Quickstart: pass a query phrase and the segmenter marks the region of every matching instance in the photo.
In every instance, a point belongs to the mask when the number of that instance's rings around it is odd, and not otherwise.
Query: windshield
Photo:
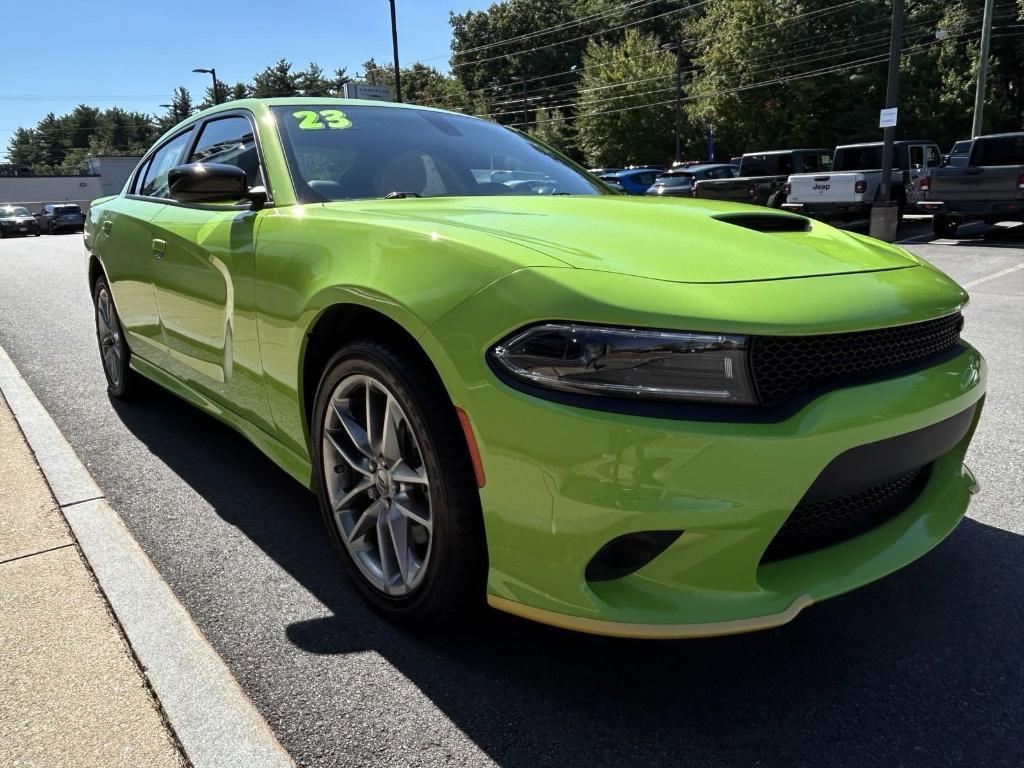
[[[331,109],[319,104],[307,107],[273,106],[298,197],[302,202],[393,197],[474,196],[555,194],[562,195],[591,195],[608,193],[590,177],[547,149],[510,130],[482,120],[454,114],[389,107],[339,105]]]
[[[871,170],[875,170],[881,168],[881,145],[870,145],[866,146],[840,148],[836,150],[832,165],[832,172]]]
[[[0,209],[0,218],[6,218],[27,217],[31,215],[27,208],[21,207],[4,207]]]
[[[54,208],[54,215],[81,215],[81,209],[77,206],[62,206]]]

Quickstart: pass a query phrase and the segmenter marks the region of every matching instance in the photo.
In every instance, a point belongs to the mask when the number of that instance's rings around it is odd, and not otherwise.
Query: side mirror
[[[235,202],[245,199],[251,199],[245,172],[241,168],[232,165],[200,162],[176,166],[170,171],[168,177],[169,194],[170,198],[183,203],[222,203]],[[264,190],[263,195],[264,203],[266,198]]]

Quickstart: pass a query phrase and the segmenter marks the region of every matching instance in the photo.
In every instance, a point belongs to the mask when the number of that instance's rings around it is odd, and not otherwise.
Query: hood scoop
[[[803,232],[810,231],[811,226],[809,218],[787,214],[728,213],[711,217],[718,221],[765,233],[776,232]]]

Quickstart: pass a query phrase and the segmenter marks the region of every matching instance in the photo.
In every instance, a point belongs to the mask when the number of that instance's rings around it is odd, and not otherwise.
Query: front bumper
[[[470,357],[463,358],[458,378],[442,364],[441,371],[456,403],[470,415],[488,482],[481,492],[490,561],[488,599],[495,607],[539,621],[587,632],[632,637],[686,637],[747,631],[786,623],[807,605],[857,588],[903,567],[931,549],[956,527],[967,508],[974,480],[962,463],[981,408],[963,439],[933,462],[927,484],[911,504],[879,526],[838,544],[784,560],[761,562],[767,547],[819,474],[834,458],[852,448],[912,432],[945,421],[982,401],[987,373],[980,353],[965,344],[961,353],[932,367],[894,378],[831,391],[820,396],[787,419],[772,423],[673,420],[601,412],[542,400],[506,386],[480,361],[480,370],[466,370]],[[617,579],[588,582],[584,573],[593,556],[612,539],[640,531],[684,531],[675,542],[641,569]],[[479,351],[466,315],[456,311],[423,337],[429,352],[468,343],[474,357]],[[501,295],[490,295],[487,305],[493,314],[502,313]]]
[[[33,219],[29,221],[9,223],[0,227],[4,236],[33,235],[40,232],[38,222]]]

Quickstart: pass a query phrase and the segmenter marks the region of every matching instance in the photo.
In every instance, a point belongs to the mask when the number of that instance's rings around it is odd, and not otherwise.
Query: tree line
[[[682,138],[684,158],[703,158],[708,130],[716,135],[719,159],[739,152],[792,147],[822,147],[879,137],[878,112],[885,99],[891,0],[633,0],[503,0],[483,10],[449,14],[452,37],[449,73],[420,63],[401,69],[404,101],[466,112],[517,128],[590,165],[665,162],[673,157],[677,66],[683,93]],[[984,0],[906,0],[899,136],[933,139],[945,146],[970,134]],[[77,171],[89,154],[139,154],[176,122],[216,101],[211,85],[197,105],[183,86],[177,89],[167,113],[153,115],[80,105],[67,115],[46,115],[36,127],[16,130],[8,145],[9,162],[29,165],[36,173]],[[984,124],[985,132],[1021,130],[1024,111],[1024,0],[996,0]],[[282,58],[245,82],[218,84],[217,100],[297,95],[338,96],[351,77],[343,67],[328,73],[315,62],[300,70]],[[369,59],[357,79],[374,84],[395,85],[393,68]]]

